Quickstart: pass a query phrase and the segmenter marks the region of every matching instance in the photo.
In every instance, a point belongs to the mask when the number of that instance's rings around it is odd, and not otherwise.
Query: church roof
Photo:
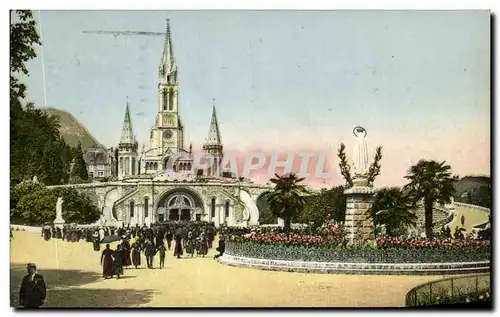
[[[90,150],[85,153],[84,158],[86,165],[106,165],[110,163],[110,159],[109,154],[106,150]]]
[[[130,113],[128,98],[127,98],[125,114],[124,121],[121,138],[120,140],[120,144],[132,144],[137,143],[137,142],[133,133],[132,123]]]
[[[215,105],[214,103],[211,121],[208,136],[205,145],[222,145],[222,142],[217,119]]]

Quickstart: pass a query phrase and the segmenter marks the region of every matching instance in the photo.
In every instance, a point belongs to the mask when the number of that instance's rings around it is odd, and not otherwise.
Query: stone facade
[[[52,186],[56,187],[73,187],[89,196],[102,211],[102,218],[95,225],[109,225],[114,226],[129,225],[133,226],[160,222],[168,220],[185,220],[192,221],[199,220],[213,222],[217,228],[224,224],[228,226],[250,226],[259,224],[259,213],[256,203],[259,196],[270,189],[270,187],[257,185],[249,181],[241,182],[231,179],[223,180],[223,179],[201,182],[180,182],[176,180],[170,181],[159,177],[151,177],[133,178],[117,182]]]

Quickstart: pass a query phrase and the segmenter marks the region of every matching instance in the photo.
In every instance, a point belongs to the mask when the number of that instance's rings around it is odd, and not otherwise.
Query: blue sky
[[[115,147],[119,140],[123,121],[126,95],[130,100],[134,130],[140,142],[147,141],[157,110],[157,73],[163,45],[163,37],[82,34],[83,30],[120,30],[163,32],[167,15],[171,20],[174,50],[179,70],[179,106],[186,129],[186,138],[198,149],[208,133],[213,98],[215,98],[223,142],[227,148],[242,150],[246,148],[327,150],[335,164],[335,151],[340,142],[353,143],[352,126],[363,125],[368,131],[370,150],[379,144],[385,146],[381,181],[383,185],[400,183],[409,165],[424,157],[448,161],[456,174],[489,174],[490,154],[490,24],[488,11],[162,11],[41,11],[48,106],[70,111],[101,143]],[[29,63],[28,98],[40,106],[44,105],[41,54]]]

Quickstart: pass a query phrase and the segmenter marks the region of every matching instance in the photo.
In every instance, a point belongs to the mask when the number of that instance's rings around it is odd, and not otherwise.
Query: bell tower
[[[151,137],[151,147],[159,149],[162,154],[168,149],[178,152],[184,149],[184,127],[179,114],[178,99],[178,70],[174,56],[170,24],[170,20],[167,19],[163,54],[160,62],[159,69],[158,94],[158,111],[155,124]]]

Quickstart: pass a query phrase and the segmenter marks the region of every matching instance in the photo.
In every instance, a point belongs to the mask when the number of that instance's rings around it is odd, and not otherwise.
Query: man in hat
[[[28,273],[23,279],[20,287],[19,298],[20,305],[26,308],[38,308],[44,305],[46,297],[46,287],[43,276],[36,273],[36,265],[30,262],[27,266],[27,271]]]

